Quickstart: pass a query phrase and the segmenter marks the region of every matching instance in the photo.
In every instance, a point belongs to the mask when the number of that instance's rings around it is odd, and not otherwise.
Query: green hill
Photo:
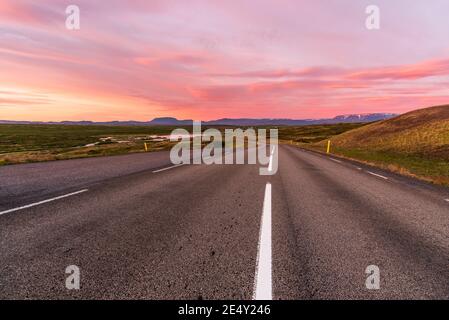
[[[361,160],[399,173],[415,176],[431,182],[449,185],[449,105],[445,105],[422,109],[410,112],[394,118],[370,124],[344,133],[331,138],[332,144],[332,153],[355,159]],[[324,148],[324,141],[315,145],[315,147]]]

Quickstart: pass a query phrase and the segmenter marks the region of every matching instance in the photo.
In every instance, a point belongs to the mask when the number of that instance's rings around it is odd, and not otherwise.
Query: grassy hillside
[[[357,159],[400,173],[415,176],[431,182],[449,185],[449,105],[445,105],[413,111],[395,118],[367,125],[331,138],[332,144],[332,152],[347,157]],[[324,141],[314,145],[323,150],[325,143]]]

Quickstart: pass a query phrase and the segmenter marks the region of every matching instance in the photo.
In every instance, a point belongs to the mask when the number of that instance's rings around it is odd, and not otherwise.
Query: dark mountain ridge
[[[369,114],[362,114],[340,115],[333,118],[325,119],[268,119],[238,118],[234,119],[230,118],[225,118],[202,122],[203,125],[218,125],[241,126],[296,126],[318,124],[352,123],[359,122],[371,122],[388,119],[397,116],[396,114],[386,113],[371,113]],[[194,120],[179,120],[173,117],[160,117],[147,122],[135,121],[111,121],[105,122],[83,121],[70,121],[52,122],[30,121],[20,121],[0,120],[0,124],[31,124],[35,125],[42,124],[69,125],[101,125],[124,126],[146,126],[144,125],[154,126],[158,125],[163,126],[191,126]]]

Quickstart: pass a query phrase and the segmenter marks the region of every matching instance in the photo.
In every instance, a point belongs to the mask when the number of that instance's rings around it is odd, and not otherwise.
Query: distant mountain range
[[[203,125],[253,126],[278,126],[296,126],[318,124],[352,123],[361,122],[371,122],[388,119],[397,116],[397,114],[385,113],[372,113],[368,114],[362,114],[340,115],[333,118],[323,119],[262,119],[240,118],[235,119],[227,118],[202,122]],[[193,121],[191,120],[180,120],[170,117],[163,117],[161,118],[156,118],[150,121],[145,122],[135,121],[116,121],[104,122],[82,121],[41,122],[33,121],[18,121],[0,120],[0,124],[43,124],[76,125],[100,125],[123,126],[143,126],[147,125],[188,126],[192,125]]]

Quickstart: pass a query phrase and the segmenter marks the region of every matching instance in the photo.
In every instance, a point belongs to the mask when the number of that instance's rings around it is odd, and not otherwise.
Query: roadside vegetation
[[[279,131],[279,137],[280,141],[286,143],[290,143],[309,144],[319,142],[334,136],[338,135],[347,131],[362,127],[366,125],[366,123],[344,123],[340,124],[317,125],[297,126],[290,126],[276,127]]]
[[[172,145],[166,137],[175,128],[167,126],[97,126],[88,125],[84,126],[78,125],[0,125],[0,165],[76,158],[124,154],[134,152],[144,152],[146,142],[148,151],[158,151],[167,149]]]
[[[329,138],[331,142],[331,153],[344,157],[357,160],[401,174],[415,177],[435,184],[449,185],[449,105],[416,110],[392,119],[370,124]],[[305,147],[324,152],[326,150],[327,138],[322,141],[308,144],[301,144]]]
[[[59,160],[116,155],[132,153],[168,150],[177,143],[168,141],[171,132],[180,127],[166,126],[114,126],[92,125],[20,125],[0,124],[0,165]],[[215,126],[213,127],[223,132],[226,127]],[[187,125],[184,129],[191,133],[193,128]],[[201,130],[206,130],[209,126],[204,126]]]

